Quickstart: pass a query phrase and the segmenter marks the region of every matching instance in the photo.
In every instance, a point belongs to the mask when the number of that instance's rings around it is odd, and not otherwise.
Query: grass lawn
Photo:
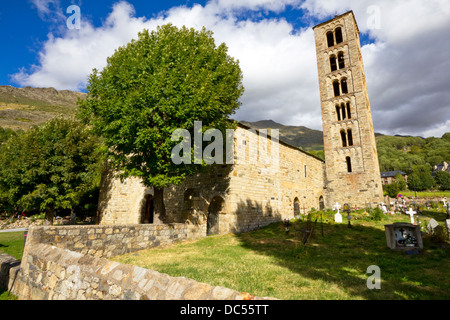
[[[416,192],[409,190],[405,191],[400,191],[401,195],[409,198],[413,198],[417,195],[418,198],[443,198],[445,197],[450,198],[450,191],[426,191]]]
[[[7,254],[14,257],[19,260],[21,259],[23,254],[24,236],[24,232],[15,232],[11,233],[0,233],[0,254]],[[14,300],[18,299],[14,296],[9,294],[8,291],[4,291],[4,289],[0,288],[0,300]]]
[[[0,233],[0,253],[7,254],[14,257],[19,260],[21,260],[23,252],[24,242],[24,232],[9,232],[5,233]]]
[[[164,248],[152,249],[113,258],[118,262],[136,265],[172,275],[189,278],[216,286],[221,286],[263,297],[267,296],[287,300],[385,299],[389,300],[400,299],[450,299],[450,243],[440,244],[431,242],[429,238],[424,236],[424,248],[419,255],[410,255],[390,250],[386,245],[384,225],[396,222],[409,222],[409,216],[403,215],[385,216],[383,221],[374,221],[367,218],[352,221],[353,228],[348,228],[346,224],[335,224],[332,215],[327,214],[322,237],[321,224],[317,223],[314,234],[305,247],[294,237],[292,225],[290,234],[286,234],[283,224],[275,224],[258,231],[236,235],[211,236],[194,242],[178,244]],[[381,270],[381,290],[368,290],[367,285],[368,276],[367,269],[373,265],[379,266]],[[445,213],[424,212],[421,218],[422,226],[426,226],[431,216],[443,225]]]

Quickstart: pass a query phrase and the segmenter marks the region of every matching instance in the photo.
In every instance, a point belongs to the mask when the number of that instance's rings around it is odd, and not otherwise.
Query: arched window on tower
[[[327,41],[328,47],[330,47],[334,46],[334,36],[333,31],[332,33],[331,31],[327,33]]]
[[[338,121],[341,121],[341,117],[340,106],[338,105],[336,105],[336,112]]]
[[[341,105],[342,115],[342,120],[346,120],[347,118],[345,104],[342,103]]]
[[[344,77],[341,81],[341,86],[342,94],[348,94],[348,90],[347,79],[345,78]]]
[[[330,64],[332,73],[333,72],[337,70],[338,69],[337,66],[336,56],[332,55],[330,58]]]
[[[338,55],[338,61],[339,69],[341,69],[345,68],[344,52],[343,54],[343,52],[339,52]]]
[[[347,170],[349,174],[350,173],[352,172],[352,166],[351,159],[350,157],[346,157]]]
[[[352,130],[350,129],[348,129],[347,134],[348,144],[349,146],[353,146],[353,141]]]
[[[338,80],[336,80],[333,82],[334,96],[336,97],[340,96],[340,85]]]
[[[346,133],[343,129],[340,133],[341,134],[341,138],[343,147],[347,147],[347,140]]]
[[[352,119],[351,112],[351,107],[350,102],[347,102],[346,106],[347,110],[347,113],[348,119]]]
[[[342,29],[340,28],[336,28],[335,32],[336,44],[339,44],[343,42],[343,40]]]

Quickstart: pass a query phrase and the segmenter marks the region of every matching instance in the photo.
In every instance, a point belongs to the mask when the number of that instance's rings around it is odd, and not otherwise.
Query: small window
[[[331,56],[330,59],[330,64],[332,73],[333,72],[338,70],[337,65],[336,57],[335,56]]]
[[[342,115],[342,119],[345,120],[347,119],[346,110],[345,105],[343,104],[341,105]]]
[[[352,131],[350,128],[347,132],[348,145],[351,146],[353,146],[353,140]]]
[[[339,52],[338,57],[339,70],[340,69],[346,68],[345,67],[344,53],[343,52]]]
[[[350,157],[346,157],[347,170],[349,174],[350,173],[352,172],[352,166],[351,159]]]
[[[348,119],[352,119],[351,112],[351,107],[350,102],[347,102],[346,106],[347,110],[347,115]]]
[[[347,147],[347,139],[346,134],[344,130],[343,130],[339,133],[341,134],[341,138],[343,147]]]
[[[342,94],[348,94],[348,90],[347,79],[345,78],[341,80],[341,86]]]
[[[336,105],[336,112],[338,121],[341,121],[340,106],[338,105]]]
[[[342,29],[340,28],[338,28],[335,30],[336,44],[339,44],[343,42]]]
[[[334,36],[332,32],[328,32],[327,35],[327,39],[328,47],[330,47],[334,46]]]
[[[336,97],[340,96],[340,91],[339,80],[338,82],[337,80],[333,82],[334,96]]]

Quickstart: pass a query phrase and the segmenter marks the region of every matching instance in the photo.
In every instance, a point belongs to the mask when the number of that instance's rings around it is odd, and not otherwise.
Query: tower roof
[[[343,17],[343,16],[351,14],[350,15],[352,16],[356,26],[356,28],[359,34],[359,29],[358,25],[356,21],[356,19],[352,10],[351,10],[345,13],[340,15],[336,15],[334,18],[327,21],[321,23],[313,27],[313,29],[314,29],[321,26],[325,24],[327,24],[333,21]]]

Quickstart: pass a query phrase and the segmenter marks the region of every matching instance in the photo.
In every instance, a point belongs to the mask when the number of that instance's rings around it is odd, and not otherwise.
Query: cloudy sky
[[[144,28],[152,30],[164,23],[197,28],[205,27],[213,31],[217,43],[225,42],[229,49],[229,54],[239,60],[244,76],[245,93],[241,100],[243,104],[233,118],[237,120],[257,121],[270,119],[286,125],[301,125],[314,129],[322,130],[315,46],[312,26],[353,9],[361,32],[362,48],[375,131],[386,134],[416,135],[441,137],[445,132],[450,132],[450,35],[450,0],[204,0],[147,0],[131,1],[81,0],[18,0],[0,2],[1,50],[0,85],[47,87],[83,91],[88,77],[94,67],[100,69],[106,65],[106,58],[112,55],[116,48],[129,42]]]

